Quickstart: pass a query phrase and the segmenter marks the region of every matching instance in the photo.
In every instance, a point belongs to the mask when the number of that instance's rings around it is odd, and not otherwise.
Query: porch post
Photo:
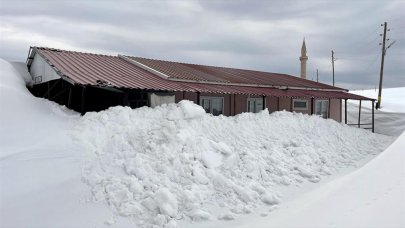
[[[372,131],[374,134],[374,100],[370,101],[372,102]]]
[[[347,99],[345,99],[345,124],[347,124]]]
[[[361,116],[361,110],[362,100],[359,100],[359,105],[358,120],[358,128],[360,128]]]

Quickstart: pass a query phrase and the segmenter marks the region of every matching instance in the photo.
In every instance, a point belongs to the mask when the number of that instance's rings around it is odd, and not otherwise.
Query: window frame
[[[314,114],[322,117],[323,118],[328,119],[329,117],[330,110],[329,109],[329,102],[331,102],[327,99],[316,99],[314,103],[315,103],[314,106]],[[326,102],[326,117],[325,117],[321,114],[323,113],[317,114],[317,103],[319,102]],[[321,110],[319,111],[322,111],[322,106],[321,104]]]
[[[248,97],[246,103],[246,107],[247,107],[246,111],[248,112],[257,113],[265,109],[266,108],[265,106],[265,102],[262,100],[264,100],[263,97]],[[249,111],[249,101],[254,101],[254,107],[255,111]],[[262,109],[258,110],[255,109],[257,108],[256,101],[259,100],[262,104]]]
[[[293,105],[292,103],[293,110],[308,110],[308,100],[302,99],[293,99]],[[305,108],[299,107],[295,107],[295,102],[305,102],[306,106]]]
[[[203,107],[205,111],[206,111],[204,107],[201,105],[203,105],[203,101],[204,99],[208,99],[209,100],[209,104],[210,112],[208,112],[214,115],[213,112],[212,99],[221,99],[222,103],[222,113],[217,116],[222,115],[224,115],[225,110],[224,107],[224,97],[220,97],[206,96],[200,96],[199,105]]]

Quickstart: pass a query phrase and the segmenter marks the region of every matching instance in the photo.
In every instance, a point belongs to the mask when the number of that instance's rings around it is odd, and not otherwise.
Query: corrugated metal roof
[[[231,85],[221,84],[212,84],[193,82],[178,82],[165,79],[139,67],[121,58],[114,56],[86,53],[47,48],[38,47],[34,47],[34,52],[38,53],[63,76],[69,78],[77,84],[86,85],[99,85],[97,81],[107,82],[111,87],[172,91],[180,91],[210,93],[235,94],[249,94],[282,97],[328,98],[367,100],[372,100],[372,99],[340,91],[330,91],[308,90],[288,89],[284,90],[275,88]],[[184,75],[180,77],[189,79],[195,74],[195,78],[203,77],[212,81],[218,77],[222,72],[224,76],[224,80],[234,83],[239,81],[249,85],[246,72],[252,72],[253,81],[256,83],[262,80],[267,83],[271,82],[272,73],[259,72],[235,69],[194,65],[194,67],[188,68],[189,64],[173,63],[162,61],[165,65],[159,65],[160,61],[155,60],[151,60],[147,66],[157,70],[164,68],[165,70],[164,74]],[[283,76],[277,74],[275,81],[280,77],[286,77],[285,81],[291,86],[309,86],[312,81],[303,82],[302,79],[290,76]],[[320,83],[316,83],[317,87],[308,87],[315,88],[321,87]],[[324,88],[332,88],[336,89],[336,87],[329,86]],[[204,74],[198,73],[204,70]],[[294,80],[299,80],[295,84]]]
[[[46,48],[35,48],[40,54],[42,56],[62,74],[74,81],[75,83],[85,85],[98,85],[97,81],[100,80],[106,82],[114,87],[121,88],[154,89],[152,90],[188,91],[191,91],[175,82],[163,79],[160,77],[151,73],[115,56],[76,52]]]
[[[183,63],[149,59],[138,57],[126,56],[129,58],[169,76],[172,79],[187,80],[205,82],[235,83],[242,84],[266,85],[277,86],[301,87],[306,88],[331,89],[345,90],[340,88],[316,82],[285,74],[274,73],[240,69],[220,67]]]

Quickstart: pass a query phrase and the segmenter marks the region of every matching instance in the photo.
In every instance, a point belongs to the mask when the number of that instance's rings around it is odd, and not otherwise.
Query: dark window
[[[293,100],[293,109],[298,110],[307,110],[308,108],[308,101],[306,100]]]
[[[204,108],[207,113],[211,113],[216,116],[219,115],[223,114],[223,112],[224,106],[223,108],[224,102],[224,98],[222,97],[201,97],[200,100],[200,105]]]

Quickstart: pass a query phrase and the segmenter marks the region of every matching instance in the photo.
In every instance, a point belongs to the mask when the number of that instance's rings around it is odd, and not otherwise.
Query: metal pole
[[[331,56],[332,60],[332,64],[333,76],[333,87],[335,84],[335,79],[334,75],[335,77],[334,68],[334,60],[335,62],[334,56],[334,52],[332,49],[331,54],[332,52],[332,58]]]
[[[384,30],[382,46],[382,55],[381,59],[380,76],[379,87],[378,100],[376,105],[376,109],[382,108],[381,107],[381,97],[382,87],[383,73],[384,65],[385,47],[386,36],[387,26],[387,22],[384,22]]]
[[[345,99],[345,124],[347,124],[347,99]]]
[[[359,106],[358,121],[358,128],[360,128],[361,116],[361,108],[362,100],[359,100]]]
[[[372,100],[372,131],[374,134],[374,100]]]

